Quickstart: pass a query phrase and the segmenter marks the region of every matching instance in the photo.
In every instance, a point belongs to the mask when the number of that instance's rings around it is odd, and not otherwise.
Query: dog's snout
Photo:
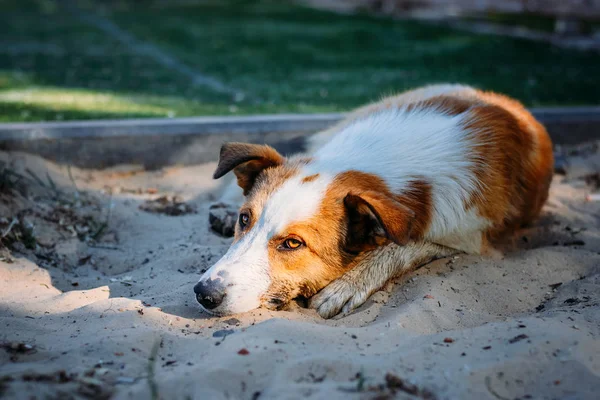
[[[217,307],[222,303],[225,296],[225,288],[219,284],[214,281],[204,282],[200,281],[194,287],[194,292],[195,292],[197,301],[206,309],[213,309]]]

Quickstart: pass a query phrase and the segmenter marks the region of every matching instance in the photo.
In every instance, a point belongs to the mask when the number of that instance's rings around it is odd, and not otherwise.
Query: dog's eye
[[[297,239],[291,238],[287,238],[279,247],[280,249],[285,250],[295,250],[303,246],[304,244],[303,242]]]
[[[239,224],[241,228],[245,228],[248,224],[250,219],[249,215],[246,213],[241,213],[239,216]]]

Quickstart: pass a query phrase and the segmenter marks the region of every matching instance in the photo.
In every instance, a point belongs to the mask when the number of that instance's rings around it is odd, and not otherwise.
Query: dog
[[[307,139],[307,152],[285,157],[268,145],[227,143],[222,146],[214,179],[233,171],[239,187],[229,187],[216,208],[224,208],[230,225],[234,223],[235,238],[227,253],[202,276],[194,288],[197,301],[210,314],[227,315],[259,308],[282,309],[295,297],[310,298],[309,305],[325,318],[350,312],[361,305],[388,281],[432,260],[460,252],[493,256],[500,255],[493,247],[494,241],[535,220],[547,198],[553,171],[552,143],[545,129],[519,102],[502,95],[456,84],[425,86],[360,108],[336,125]]]

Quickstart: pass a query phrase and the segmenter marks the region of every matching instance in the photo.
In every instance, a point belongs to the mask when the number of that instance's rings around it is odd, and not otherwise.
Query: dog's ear
[[[406,244],[411,238],[412,223],[415,216],[414,212],[388,195],[374,191],[369,191],[359,194],[347,194],[344,200],[348,218],[346,245],[347,251],[356,252],[370,250],[382,245],[388,240],[400,245]]]
[[[257,177],[264,169],[283,164],[285,160],[276,150],[267,145],[262,145],[232,142],[223,144],[221,148],[219,162],[212,178],[217,179],[223,176],[227,173],[233,170],[237,178],[238,184],[243,190],[245,196],[249,193],[253,186]]]

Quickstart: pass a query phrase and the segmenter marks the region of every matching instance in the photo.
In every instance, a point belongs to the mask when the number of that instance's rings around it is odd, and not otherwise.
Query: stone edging
[[[34,153],[60,163],[70,163],[81,167],[100,168],[123,163],[137,163],[152,168],[175,164],[190,164],[212,161],[217,158],[220,145],[226,141],[245,141],[278,145],[284,151],[299,142],[293,139],[324,129],[342,118],[344,114],[335,113],[331,114],[290,114],[223,117],[205,117],[162,119],[142,119],[28,123],[0,123],[0,149],[7,151],[24,151]],[[573,144],[600,138],[600,107],[569,107],[565,108],[539,108],[531,111],[547,128],[556,144]]]

